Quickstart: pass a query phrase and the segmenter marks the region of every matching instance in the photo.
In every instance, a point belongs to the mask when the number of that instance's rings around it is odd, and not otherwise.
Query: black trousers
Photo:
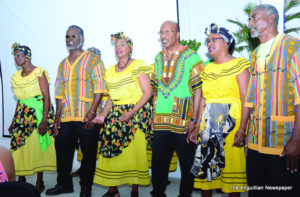
[[[179,197],[187,197],[191,196],[193,189],[194,178],[190,171],[193,164],[196,146],[195,144],[186,142],[187,134],[181,134],[173,133],[169,131],[154,131],[154,136],[152,150],[152,173],[153,193],[153,197],[159,197],[166,196],[165,193],[166,188],[168,179],[168,171],[170,163],[174,149],[176,149],[178,154],[179,161],[181,172],[181,179],[179,193]]]
[[[57,180],[57,184],[62,185],[68,187],[73,187],[73,184],[71,174],[75,148],[76,144],[79,138],[81,148],[83,155],[80,171],[80,183],[81,187],[91,188],[93,184],[93,179],[96,166],[96,158],[100,127],[96,126],[89,130],[85,128],[83,122],[67,122],[61,123],[61,127],[58,134],[55,138],[55,144],[57,160],[57,174],[58,172]]]
[[[265,197],[269,196],[276,197],[280,197],[284,196],[289,197],[300,197],[300,172],[289,173],[286,169],[286,161],[285,157],[281,157],[277,155],[262,154],[256,151],[248,149],[246,164],[247,180],[249,188],[249,192],[248,193],[249,197]],[[298,161],[298,171],[300,168],[300,164]]]

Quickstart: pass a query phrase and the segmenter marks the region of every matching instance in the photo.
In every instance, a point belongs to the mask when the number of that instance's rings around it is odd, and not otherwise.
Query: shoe
[[[38,180],[36,183],[36,188],[39,193],[43,192],[45,190],[45,186],[43,181],[39,182]]]
[[[116,194],[120,194],[119,193],[119,191],[117,190],[113,192],[109,192],[109,191],[105,193],[102,197],[115,197]],[[119,195],[119,196],[120,196],[121,195]]]
[[[65,187],[61,185],[56,184],[54,188],[49,189],[46,191],[46,195],[58,195],[64,193],[72,193],[74,192],[73,187],[67,188],[69,187]]]
[[[91,187],[83,186],[81,186],[81,188],[80,197],[91,197]]]
[[[131,192],[131,197],[139,197],[139,194],[137,189],[135,192]]]

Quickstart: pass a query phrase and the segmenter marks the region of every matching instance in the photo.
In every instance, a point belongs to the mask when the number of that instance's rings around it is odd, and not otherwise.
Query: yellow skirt
[[[41,150],[37,131],[33,131],[31,135],[27,138],[25,144],[15,151],[12,152],[12,154],[14,162],[16,174],[18,176],[27,176],[32,175],[37,172],[48,171],[56,171],[56,153],[54,143],[54,138],[50,137],[51,141],[51,145],[43,152]]]
[[[237,120],[236,128],[225,138],[226,142],[224,147],[225,157],[225,168],[221,170],[221,174],[222,175],[210,182],[207,181],[207,179],[201,179],[195,178],[194,183],[194,188],[202,189],[205,190],[222,189],[222,191],[226,193],[239,192],[247,192],[246,165],[246,160],[244,152],[244,148],[232,147],[234,140],[235,133],[236,133],[240,123]]]
[[[177,153],[178,152],[174,151],[172,157],[169,168],[169,172],[175,172],[177,169],[178,158]],[[147,150],[147,156],[149,168],[153,167],[152,166],[152,150]]]
[[[147,159],[147,154],[146,150],[147,144],[144,133],[138,129],[134,135],[135,139],[131,142],[129,146],[124,149],[121,154],[115,157],[110,158],[106,158],[101,154],[100,154],[94,178],[94,183],[106,186],[118,186],[123,184],[127,184],[150,185],[150,180]]]

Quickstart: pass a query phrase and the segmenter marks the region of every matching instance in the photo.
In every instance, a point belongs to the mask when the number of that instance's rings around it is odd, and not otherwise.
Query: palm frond
[[[300,4],[299,0],[286,0],[285,2],[285,6],[284,11],[286,12],[293,8],[298,6],[299,4],[300,6]]]
[[[300,27],[295,27],[297,28],[293,28],[285,29],[285,34],[289,34],[289,33],[293,32],[297,33],[300,32]]]
[[[286,23],[294,19],[300,19],[300,12],[296,12],[298,13],[290,14],[285,14],[285,23]]]
[[[243,10],[247,15],[248,16],[250,16],[251,12],[257,5],[258,4],[252,3],[251,2],[249,3],[245,6]]]

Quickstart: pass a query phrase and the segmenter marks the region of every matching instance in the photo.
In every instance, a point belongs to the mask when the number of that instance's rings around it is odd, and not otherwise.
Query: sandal
[[[45,186],[43,181],[39,182],[38,180],[36,183],[36,188],[39,193],[43,192],[45,190]]]
[[[109,192],[109,191],[105,193],[102,197],[115,197],[116,194],[120,194],[119,193],[119,191],[117,190],[113,192]],[[117,195],[119,196],[121,195]]]

